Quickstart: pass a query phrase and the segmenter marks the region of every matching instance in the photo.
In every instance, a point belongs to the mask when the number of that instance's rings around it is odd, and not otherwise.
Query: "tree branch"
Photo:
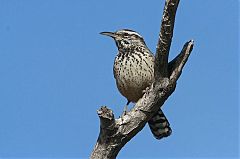
[[[102,107],[97,111],[100,119],[100,131],[98,139],[90,158],[93,159],[114,159],[117,155],[123,146],[135,136],[138,132],[142,130],[145,125],[149,120],[164,103],[168,98],[174,91],[176,87],[176,82],[180,76],[183,68],[188,59],[193,47],[193,42],[192,40],[186,43],[183,48],[180,54],[168,64],[168,56],[172,38],[174,25],[175,16],[179,0],[166,0],[164,9],[161,29],[157,46],[157,50],[155,60],[154,72],[155,72],[154,76],[155,80],[151,86],[145,90],[145,93],[141,99],[139,99],[135,106],[128,112],[123,116],[117,119],[114,119],[113,111],[106,107]]]
[[[176,86],[168,85],[165,90],[161,90],[160,91],[161,87],[153,87],[153,83],[152,86],[146,90],[146,92],[142,98],[137,102],[133,109],[132,109],[125,115],[119,118],[114,120],[113,115],[111,110],[105,107],[102,107],[97,111],[102,113],[99,115],[101,124],[100,127],[100,133],[97,142],[93,151],[91,155],[91,159],[114,159],[117,155],[123,146],[130,140],[140,131],[141,131],[147,122],[157,110],[161,106],[162,106],[167,98],[174,90]],[[101,110],[104,109],[104,111]]]
[[[154,69],[155,71],[155,80],[166,77],[168,77],[168,69],[167,71],[168,65],[168,57],[170,49],[173,33],[175,18],[176,13],[179,2],[179,0],[166,0],[165,3],[164,11],[163,12],[163,16],[161,24],[161,29],[159,35],[159,39],[157,44],[156,53],[156,60]]]
[[[179,55],[172,60],[169,64],[168,67],[168,71],[170,75],[170,80],[177,81],[181,74],[183,68],[188,59],[188,57],[189,57],[194,45],[194,41],[193,40],[189,40],[191,41],[185,43],[182,50]]]

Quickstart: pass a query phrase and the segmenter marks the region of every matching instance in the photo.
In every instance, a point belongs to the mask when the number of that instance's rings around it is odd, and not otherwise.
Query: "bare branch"
[[[154,83],[150,88],[146,90],[146,92],[143,97],[139,100],[131,111],[127,112],[127,114],[122,117],[118,119],[113,120],[113,115],[111,110],[105,107],[103,107],[99,110],[100,114],[99,113],[100,121],[100,133],[97,142],[93,151],[91,155],[91,159],[104,159],[102,158],[110,159],[115,158],[123,146],[130,140],[140,131],[141,131],[147,122],[157,110],[161,106],[162,106],[168,97],[175,90],[175,86],[169,84],[165,89],[163,89],[157,85],[154,88]],[[104,109],[104,111],[101,110]]]
[[[100,119],[100,133],[97,142],[91,155],[91,159],[115,159],[122,147],[136,135],[145,125],[152,117],[174,91],[176,87],[176,82],[180,76],[183,68],[188,59],[193,47],[193,42],[192,40],[186,43],[183,48],[180,54],[173,60],[168,64],[168,56],[171,44],[173,32],[176,11],[178,6],[179,0],[166,0],[164,9],[162,22],[161,29],[159,36],[159,40],[157,45],[157,49],[154,70],[155,74],[154,75],[155,80],[151,86],[145,90],[145,93],[141,99],[139,99],[135,106],[125,115],[118,119],[114,119],[113,111],[106,107],[102,107],[98,110],[98,114]]]
[[[194,41],[192,40],[188,41],[190,42],[186,42],[180,54],[172,60],[169,64],[169,68],[168,68],[170,76],[170,80],[173,81],[177,81],[181,74],[182,70],[184,66],[187,61],[187,60],[190,55],[194,45]]]
[[[155,80],[157,80],[161,78],[168,77],[168,69],[167,71],[168,65],[168,57],[172,39],[173,35],[173,33],[175,18],[176,13],[179,2],[179,0],[166,0],[164,9],[163,14],[163,16],[161,24],[161,28],[159,36],[159,38],[156,51],[156,60],[154,69],[155,71]]]
[[[118,153],[113,153],[116,151],[112,151],[113,144],[110,144],[110,142],[112,135],[116,132],[115,127],[116,124],[115,123],[114,115],[111,109],[109,109],[105,106],[102,106],[97,112],[99,116],[100,120],[100,133],[97,142],[91,155],[91,157],[92,159],[109,158],[115,158],[117,154]]]

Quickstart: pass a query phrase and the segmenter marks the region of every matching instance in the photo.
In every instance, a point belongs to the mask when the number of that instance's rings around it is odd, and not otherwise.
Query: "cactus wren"
[[[135,103],[143,96],[143,92],[147,87],[151,85],[154,79],[154,56],[151,52],[146,45],[142,36],[136,32],[128,29],[125,29],[114,32],[103,32],[100,34],[112,37],[115,41],[118,49],[118,53],[115,59],[113,68],[114,76],[116,80],[117,87],[121,94],[128,99],[127,106],[131,102]],[[151,131],[156,139],[160,139],[169,136],[172,132],[168,121],[160,108],[159,109],[154,116],[148,121]]]

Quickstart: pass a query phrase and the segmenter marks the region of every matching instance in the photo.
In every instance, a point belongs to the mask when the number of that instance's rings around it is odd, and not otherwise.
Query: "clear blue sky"
[[[127,0],[117,1],[107,0],[103,1],[97,0],[63,0],[35,1],[27,0],[23,1],[15,0],[0,0],[0,158],[16,157],[83,158],[87,158],[93,148],[99,134],[99,121],[96,111],[101,105],[106,105],[113,109],[116,117],[120,115],[126,102],[116,88],[112,70],[113,61],[117,51],[115,44],[112,39],[99,35],[100,31],[113,31],[123,28],[129,28],[137,31],[144,36],[148,46],[154,53],[157,40],[164,2],[163,0],[139,1],[135,0],[131,1]],[[238,62],[239,58],[238,23],[238,0],[190,1],[182,0],[179,5],[176,20],[173,42],[171,50],[171,58],[177,55],[185,42],[191,39],[195,39],[195,46],[177,86],[176,90],[163,107],[164,111],[168,118],[173,130],[172,136],[160,141],[154,139],[147,126],[126,145],[119,154],[119,158],[217,158],[221,157],[230,158],[236,158],[239,154],[239,110],[238,93],[239,89]]]

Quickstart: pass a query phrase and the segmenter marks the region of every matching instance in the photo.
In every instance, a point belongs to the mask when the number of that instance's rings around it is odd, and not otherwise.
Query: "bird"
[[[100,34],[113,38],[115,42],[118,49],[118,52],[115,58],[113,68],[113,72],[117,87],[120,93],[127,99],[127,103],[124,108],[124,112],[127,112],[127,107],[130,102],[135,103],[143,96],[144,90],[152,84],[154,80],[154,59],[155,59],[154,55],[147,46],[142,36],[138,32],[128,29],[122,29],[115,32],[101,32]],[[148,122],[148,124],[153,135],[157,139],[161,139],[169,136],[172,132],[170,125],[166,117],[160,107],[157,111]]]

